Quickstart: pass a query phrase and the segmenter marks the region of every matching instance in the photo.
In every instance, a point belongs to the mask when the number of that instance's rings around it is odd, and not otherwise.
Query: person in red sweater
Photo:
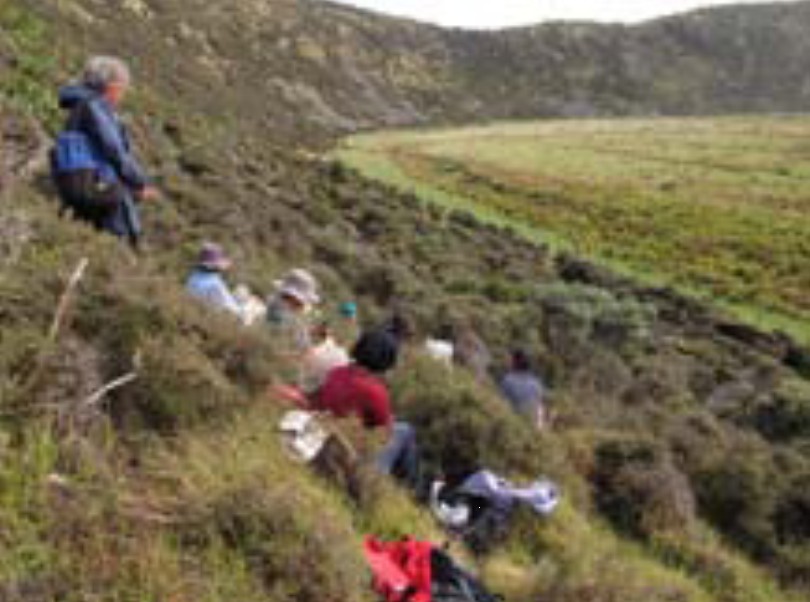
[[[393,368],[396,363],[398,354],[398,341],[390,333],[383,331],[372,331],[362,335],[352,350],[352,363],[332,370],[321,387],[308,396],[297,388],[284,386],[275,388],[276,395],[294,403],[306,410],[327,412],[338,417],[356,417],[368,429],[385,429],[389,434],[389,442],[376,459],[378,468],[384,472],[411,483],[415,483],[418,471],[418,456],[414,429],[407,423],[395,421],[386,383],[381,379],[381,375]]]
[[[393,417],[387,386],[366,368],[355,362],[346,366],[335,368],[330,372],[321,388],[316,391],[309,403],[310,409],[328,412],[338,417],[356,416],[366,428],[384,428],[390,430],[393,425]]]

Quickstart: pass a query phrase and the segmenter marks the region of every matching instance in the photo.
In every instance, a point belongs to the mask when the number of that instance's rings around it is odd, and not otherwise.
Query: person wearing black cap
[[[531,362],[528,353],[522,349],[517,349],[512,352],[510,371],[505,375],[500,384],[501,392],[515,413],[522,416],[539,429],[544,428],[545,418],[544,400],[545,388],[542,381],[532,370]]]
[[[395,340],[388,334],[381,331],[376,331],[363,334],[351,351],[352,362],[347,365],[338,367],[330,371],[322,385],[309,396],[304,395],[293,388],[276,389],[281,397],[295,402],[306,409],[328,412],[338,417],[356,417],[369,429],[383,428],[390,430],[394,427],[394,420],[387,386],[380,376],[395,366],[397,358],[397,346]]]
[[[296,389],[287,387],[276,388],[276,394],[284,399],[294,402],[305,409],[328,412],[338,417],[357,417],[367,429],[383,428],[389,432],[389,442],[377,458],[377,466],[385,473],[413,482],[417,472],[417,457],[415,433],[411,426],[402,422],[395,422],[387,386],[380,376],[395,366],[398,354],[398,341],[388,332],[380,330],[364,333],[352,349],[352,363],[333,369],[327,376],[323,385],[310,396],[306,396]]]

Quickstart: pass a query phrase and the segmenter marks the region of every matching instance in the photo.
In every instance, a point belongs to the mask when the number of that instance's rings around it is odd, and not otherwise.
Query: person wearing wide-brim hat
[[[314,276],[306,270],[297,268],[290,271],[282,278],[274,282],[277,296],[286,304],[295,311],[306,313],[321,302],[320,296],[318,292],[318,283]]]
[[[288,272],[280,279],[274,282],[275,292],[268,301],[268,322],[288,339],[290,351],[297,353],[304,353],[312,346],[310,334],[311,330],[310,321],[313,317],[314,311],[321,300],[318,290],[318,282],[312,274],[304,269],[296,268]]]
[[[205,242],[201,248],[195,265],[186,282],[186,288],[193,296],[203,301],[210,306],[227,311],[243,319],[243,306],[237,301],[226,282],[223,274],[231,268],[232,262],[227,256],[221,246],[215,243]]]

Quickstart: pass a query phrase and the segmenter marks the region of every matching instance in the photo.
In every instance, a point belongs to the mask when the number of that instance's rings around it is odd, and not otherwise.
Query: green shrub
[[[117,398],[112,410],[128,429],[148,428],[160,431],[173,432],[222,417],[237,410],[239,406],[244,404],[244,396],[200,349],[183,339],[169,336],[145,340],[141,345],[142,361],[139,378]]]
[[[810,440],[810,382],[798,378],[794,378],[783,383],[772,395],[758,402],[748,412],[750,417],[748,421],[769,440],[784,441],[799,438]]]
[[[553,445],[511,412],[506,403],[463,371],[458,369],[450,370],[427,358],[418,358],[399,368],[394,379],[392,393],[400,417],[412,423],[417,431],[420,448],[429,464],[450,474],[459,474],[481,468],[488,468],[506,476],[513,474],[535,477],[541,474],[553,474],[559,470],[561,460]]]
[[[547,326],[547,335],[554,347],[566,347],[566,339],[581,343],[590,339],[609,348],[617,350],[633,350],[648,339],[656,319],[656,311],[653,305],[630,298],[618,297],[606,290],[586,285],[560,283],[541,286],[536,293],[536,298],[543,308]]]
[[[758,558],[766,558],[774,552],[775,534],[771,518],[775,510],[780,490],[776,481],[777,477],[767,453],[741,453],[735,450],[728,450],[717,462],[705,467],[692,477],[701,511],[723,532],[739,545]]]
[[[195,548],[212,542],[205,541],[206,533],[215,533],[230,548],[242,555],[247,566],[263,583],[268,595],[275,600],[303,601],[308,600],[340,601],[368,599],[367,576],[357,540],[348,526],[323,507],[317,507],[294,487],[287,486],[270,489],[258,485],[236,489],[211,502],[210,517],[190,528],[185,544]]]
[[[596,505],[619,529],[637,537],[648,537],[659,531],[678,531],[688,533],[695,520],[695,500],[689,481],[674,465],[663,447],[651,440],[627,438],[614,438],[599,443],[595,450],[595,463],[592,476]]]

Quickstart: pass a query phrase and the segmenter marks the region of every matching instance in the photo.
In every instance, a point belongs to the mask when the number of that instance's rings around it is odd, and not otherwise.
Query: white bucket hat
[[[318,291],[318,283],[314,276],[306,270],[302,269],[294,269],[289,272],[281,279],[274,282],[276,291],[280,294],[289,296],[297,300],[306,306],[311,306],[319,304],[321,300]]]

